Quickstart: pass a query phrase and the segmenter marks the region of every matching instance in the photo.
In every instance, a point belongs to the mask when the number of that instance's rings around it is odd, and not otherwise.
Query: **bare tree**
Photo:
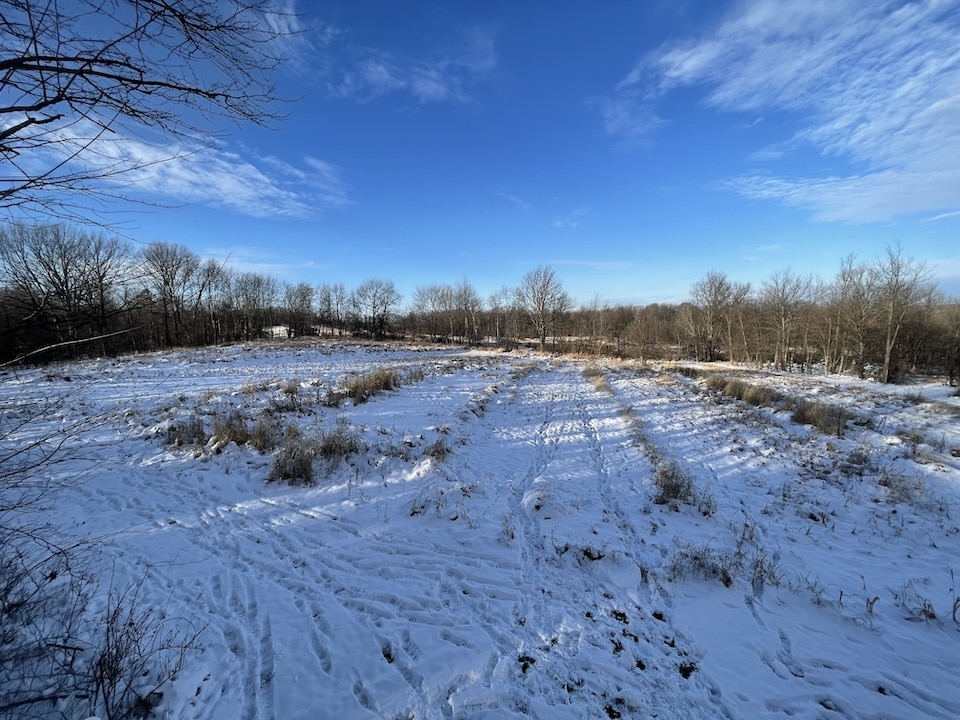
[[[424,325],[431,341],[438,341],[439,327],[443,320],[445,287],[439,284],[432,283],[426,285],[422,285],[415,288],[411,304],[411,310],[417,320]]]
[[[865,264],[858,263],[852,255],[842,259],[839,273],[827,291],[826,301],[831,311],[826,321],[828,328],[822,332],[825,336],[824,362],[827,370],[843,371],[846,361],[851,361],[859,376],[864,377],[869,338],[872,332],[876,293],[874,278]]]
[[[14,224],[0,230],[0,280],[6,288],[6,309],[20,317],[14,330],[23,352],[35,352],[48,342],[71,348],[92,337],[100,340],[101,347],[111,319],[123,311],[117,290],[129,279],[129,250],[127,245],[119,240],[61,225],[29,226]]]
[[[788,269],[773,274],[761,287],[761,302],[768,316],[768,321],[774,336],[774,347],[773,360],[776,367],[785,371],[793,360],[798,322],[803,309],[811,300],[812,278],[799,276]]]
[[[556,272],[550,266],[542,266],[525,274],[518,289],[518,297],[519,303],[529,317],[536,331],[541,351],[545,349],[548,332],[552,328],[559,309],[569,310],[570,301]]]
[[[476,343],[478,339],[479,328],[478,321],[478,314],[483,310],[483,302],[475,288],[467,279],[463,278],[457,285],[452,288],[452,298],[460,334],[464,343]]]
[[[371,279],[362,283],[354,292],[354,296],[357,307],[369,330],[375,337],[383,337],[386,331],[386,327],[389,317],[396,309],[402,298],[391,280]]]
[[[877,260],[870,270],[872,281],[877,293],[879,322],[883,337],[883,354],[882,367],[879,380],[885,383],[895,379],[897,374],[892,366],[894,355],[900,333],[910,311],[920,306],[932,290],[928,285],[929,273],[924,263],[903,258],[899,247],[895,249],[888,246],[885,255]]]
[[[273,0],[0,0],[0,27],[4,36],[0,56],[0,152],[4,165],[0,181],[0,208],[18,209],[21,215],[44,218],[87,219],[92,215],[85,203],[92,194],[100,199],[123,197],[118,184],[133,172],[171,157],[170,153],[141,153],[130,148],[137,141],[174,140],[173,156],[214,139],[213,119],[264,124],[278,117],[271,108],[276,94],[269,77],[282,58],[283,40],[297,24],[293,16],[279,12]]]
[[[142,267],[145,278],[159,303],[163,322],[164,342],[167,347],[182,343],[183,313],[188,304],[187,294],[195,274],[199,271],[201,264],[200,257],[184,245],[168,243],[154,243],[147,246],[141,254]]]
[[[509,320],[514,313],[516,292],[507,286],[503,286],[497,291],[491,294],[488,299],[488,305],[493,316],[494,324],[494,336],[495,344],[499,346],[504,338],[516,338],[516,333],[512,334]]]
[[[216,343],[223,339],[225,332],[223,316],[230,302],[231,272],[224,264],[209,258],[201,266],[195,276],[196,290],[193,309],[194,341],[205,344]]]
[[[691,289],[691,299],[697,311],[693,324],[698,355],[702,349],[703,359],[709,362],[719,359],[721,341],[723,337],[722,331],[728,314],[733,303],[734,287],[725,274],[718,272],[709,272],[705,277],[695,282]]]
[[[346,333],[350,294],[343,283],[335,283],[330,287],[331,295],[331,302],[332,316],[337,330],[337,334],[341,336]]]
[[[277,299],[278,293],[278,284],[276,278],[264,274],[253,272],[245,272],[234,276],[234,285],[232,294],[235,299],[239,313],[243,337],[247,340],[260,337],[266,327],[272,324],[269,314]]]
[[[309,334],[313,334],[311,328],[314,312],[314,288],[304,281],[296,284],[284,283],[284,308],[287,314],[287,322],[295,336],[301,336]]]

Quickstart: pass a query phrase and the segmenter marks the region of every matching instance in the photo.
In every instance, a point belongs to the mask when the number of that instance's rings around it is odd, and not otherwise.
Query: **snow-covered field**
[[[960,398],[941,384],[888,387],[847,379],[733,371],[746,381],[843,406],[855,416],[840,439],[791,422],[789,412],[761,409],[709,392],[701,382],[664,368],[470,351],[290,342],[94,360],[39,369],[7,371],[0,379],[4,442],[11,446],[87,418],[95,421],[68,435],[61,462],[46,469],[67,482],[44,515],[57,524],[60,543],[98,538],[92,562],[101,569],[104,589],[142,581],[138,600],[201,629],[199,642],[156,710],[159,717],[196,720],[348,718],[960,718],[960,617],[955,576],[960,570]],[[296,423],[309,440],[339,428],[362,448],[342,461],[316,459],[314,486],[267,482],[276,455],[233,444],[173,445],[168,437],[198,418],[207,432],[232,410],[281,427]],[[328,391],[377,368],[395,369],[406,382],[359,405],[324,403]],[[668,472],[693,481],[689,496],[657,504],[656,476]],[[56,412],[8,433],[48,398]]]

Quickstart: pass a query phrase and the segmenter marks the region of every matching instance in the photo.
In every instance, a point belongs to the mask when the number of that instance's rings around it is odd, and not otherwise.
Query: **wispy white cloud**
[[[426,57],[408,57],[374,48],[348,45],[349,36],[332,37],[321,73],[330,95],[366,102],[392,93],[403,92],[408,93],[421,103],[448,102],[466,102],[471,99],[470,87],[496,67],[498,57],[492,33],[482,28],[475,28],[458,35],[448,47],[438,49]]]
[[[532,209],[532,205],[520,198],[508,193],[500,191],[495,191],[498,196],[509,202],[519,209],[524,211],[528,211]]]
[[[128,137],[96,144],[100,161],[105,161],[123,171],[103,181],[112,184],[125,196],[164,203],[197,203],[255,217],[308,217],[324,210],[338,208],[350,203],[346,185],[336,167],[316,158],[304,156],[300,168],[277,158],[241,154],[216,145],[191,148],[154,144]]]
[[[261,14],[263,29],[272,36],[270,40],[270,50],[273,55],[283,59],[284,68],[301,74],[305,73],[315,60],[318,52],[342,32],[332,25],[323,24],[308,26],[304,24],[304,16],[297,6],[297,0],[273,0],[261,9]]]
[[[926,219],[925,222],[937,222],[942,220],[951,218],[960,217],[960,211],[954,211],[952,212],[942,213]]]
[[[618,88],[612,97],[593,98],[589,103],[598,109],[608,134],[628,143],[635,143],[646,139],[652,131],[664,124],[663,120],[657,116],[654,103],[634,88],[626,86]]]
[[[854,0],[757,0],[737,4],[731,14],[709,35],[664,46],[638,64],[616,88],[620,97],[629,91],[649,104],[674,89],[687,86],[706,86],[706,104],[721,111],[763,113],[790,111],[808,118],[794,136],[784,139],[793,150],[805,147],[850,162],[857,172],[844,176],[814,177],[743,176],[725,184],[749,197],[772,199],[812,211],[816,219],[853,222],[883,221],[909,213],[960,208],[960,42],[960,4],[955,0],[920,0],[906,4],[889,0],[865,3]]]
[[[226,247],[212,246],[199,252],[204,259],[212,259],[227,265],[235,272],[254,272],[285,279],[302,278],[305,271],[322,271],[326,266],[300,257],[286,261],[280,260],[275,248],[231,245]]]
[[[564,216],[555,220],[552,224],[554,228],[561,229],[576,229],[580,226],[582,219],[591,212],[591,208],[584,206],[576,208]]]

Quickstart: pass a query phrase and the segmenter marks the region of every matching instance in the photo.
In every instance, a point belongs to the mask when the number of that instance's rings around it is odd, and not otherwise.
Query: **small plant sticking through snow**
[[[677,464],[671,461],[665,461],[658,464],[656,469],[655,482],[658,492],[653,502],[660,504],[667,504],[672,501],[688,502],[693,496],[693,481],[691,477],[681,470]]]

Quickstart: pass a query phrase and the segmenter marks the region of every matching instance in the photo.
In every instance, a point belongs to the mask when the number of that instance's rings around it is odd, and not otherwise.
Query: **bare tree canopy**
[[[263,124],[277,117],[270,108],[277,94],[269,76],[282,59],[282,41],[296,25],[293,17],[278,10],[272,0],[0,0],[0,208],[33,219],[86,219],[90,195],[102,199],[124,197],[119,181],[135,179],[135,172],[183,153],[212,138],[215,119]]]
[[[572,301],[563,288],[561,280],[554,269],[548,266],[542,266],[526,273],[521,280],[518,290],[519,303],[525,310],[536,328],[540,350],[545,349],[548,330],[553,325],[557,315],[569,311]]]

